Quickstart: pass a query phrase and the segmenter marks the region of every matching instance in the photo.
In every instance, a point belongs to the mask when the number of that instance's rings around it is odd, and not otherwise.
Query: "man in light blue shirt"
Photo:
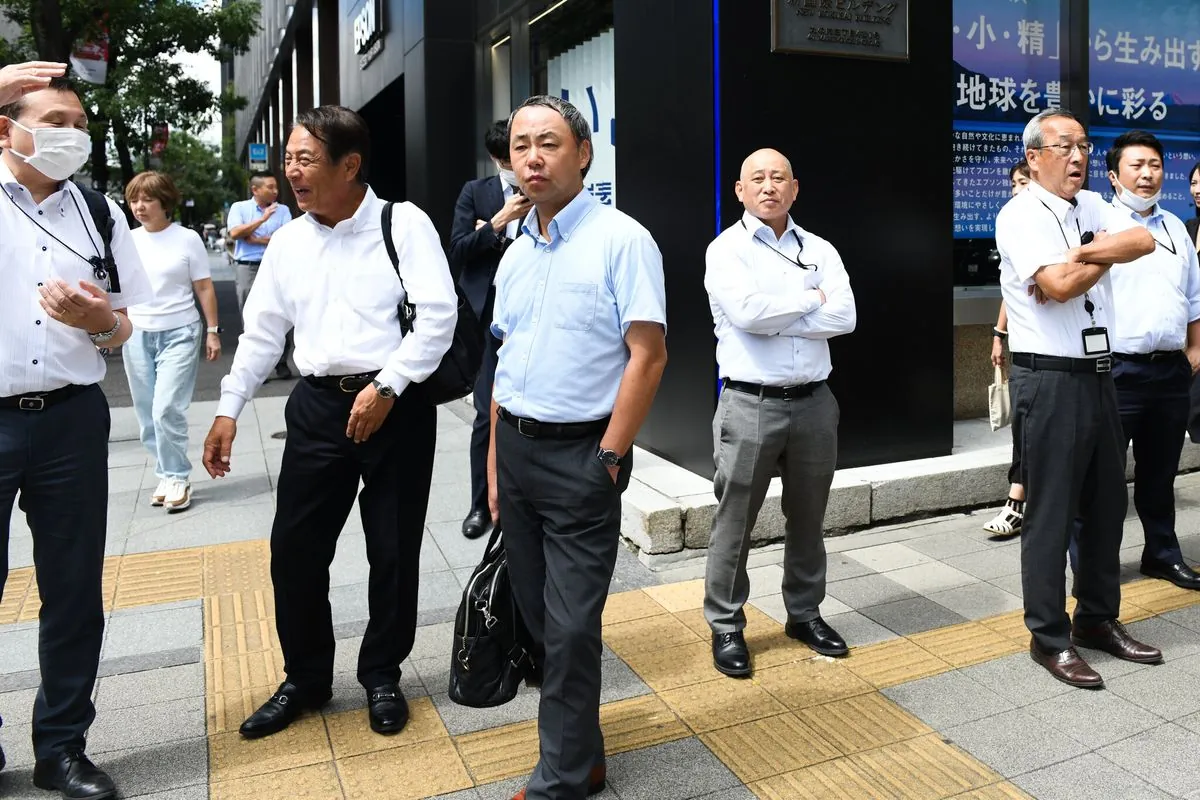
[[[235,241],[236,283],[239,310],[243,310],[247,298],[256,278],[264,254],[273,233],[293,219],[288,206],[277,202],[279,192],[277,179],[268,171],[253,172],[249,182],[252,198],[232,203],[227,218],[228,235]],[[275,377],[281,379],[292,378],[288,358],[292,348],[292,336],[289,332],[281,357],[275,369]]]
[[[615,564],[620,528],[622,492],[629,482],[632,442],[650,407],[665,366],[665,290],[661,254],[647,231],[633,219],[600,203],[582,187],[592,159],[591,129],[575,107],[557,97],[528,98],[510,119],[510,155],[518,182],[535,207],[524,220],[523,233],[507,250],[497,271],[492,330],[501,341],[492,405],[492,441],[489,457],[489,505],[494,521],[502,522],[515,600],[533,642],[535,668],[541,672],[540,758],[528,785],[514,800],[579,800],[604,788],[604,747],[599,722],[601,670],[601,618]]]

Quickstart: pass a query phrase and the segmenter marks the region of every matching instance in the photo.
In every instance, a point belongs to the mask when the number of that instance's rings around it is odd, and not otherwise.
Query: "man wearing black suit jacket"
[[[490,333],[494,295],[493,283],[498,265],[506,247],[520,234],[519,225],[531,207],[528,199],[522,195],[511,169],[507,120],[494,123],[485,135],[485,147],[501,174],[466,182],[457,201],[451,235],[449,261],[467,298],[482,324],[485,341],[485,354],[474,392],[475,417],[470,450],[472,506],[462,525],[462,534],[471,540],[490,530],[491,520],[488,508],[486,467],[489,443],[491,398],[500,341]]]

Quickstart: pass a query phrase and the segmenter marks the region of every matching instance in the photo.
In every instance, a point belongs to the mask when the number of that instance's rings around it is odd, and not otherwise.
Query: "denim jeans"
[[[192,469],[188,456],[188,427],[186,413],[192,399],[199,363],[201,336],[201,323],[195,323],[164,331],[148,331],[136,330],[122,348],[123,359],[143,444],[156,461],[155,472],[159,478],[187,480]]]

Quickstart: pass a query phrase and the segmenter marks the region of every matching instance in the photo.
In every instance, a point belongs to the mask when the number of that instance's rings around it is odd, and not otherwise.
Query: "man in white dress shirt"
[[[368,591],[370,619],[360,648],[357,678],[367,692],[370,727],[378,733],[396,733],[406,725],[409,709],[399,687],[400,665],[412,648],[415,633],[420,551],[434,459],[437,410],[408,388],[433,374],[450,344],[456,321],[457,297],[438,235],[428,217],[410,202],[394,205],[391,231],[382,230],[381,217],[385,205],[367,185],[370,137],[365,121],[350,109],[326,105],[299,114],[285,150],[285,172],[304,217],[274,233],[245,307],[245,326],[230,373],[223,381],[217,415],[204,446],[204,465],[215,478],[227,474],[238,415],[277,362],[288,330],[294,326],[295,360],[302,374],[284,412],[287,429],[271,543],[276,623],[287,676],[276,693],[240,727],[244,737],[261,737],[284,729],[305,709],[322,707],[331,697],[335,643],[329,600],[329,567],[361,479],[365,486],[359,498],[370,571]],[[397,307],[406,297],[417,313],[412,334],[402,336]],[[384,244],[389,233],[398,251],[402,287]]]
[[[1119,553],[1127,501],[1124,480],[1124,445],[1111,370],[1114,317],[1110,269],[1114,263],[1126,263],[1152,252],[1155,244],[1147,229],[1115,209],[1094,192],[1081,191],[1092,146],[1081,123],[1068,111],[1057,109],[1038,114],[1026,127],[1023,140],[1033,179],[1026,190],[1009,201],[996,218],[996,239],[1001,258],[1001,285],[1009,320],[1014,415],[1023,418],[1021,476],[1028,497],[1022,535],[1022,577],[1026,624],[1031,632],[1030,656],[1056,678],[1072,686],[1098,688],[1104,681],[1078,654],[1074,646],[1100,649],[1123,659],[1147,664],[1161,659],[1160,651],[1132,639],[1117,619],[1120,610]],[[1082,518],[1076,586],[1077,607],[1072,621],[1065,612],[1066,546],[1076,517]]]
[[[101,587],[107,522],[109,408],[99,385],[105,374],[105,363],[97,348],[121,345],[133,331],[124,309],[151,298],[151,290],[123,214],[111,200],[106,200],[112,223],[112,264],[105,263],[105,247],[81,189],[68,178],[86,162],[91,150],[86,114],[75,91],[63,77],[65,65],[35,62],[5,67],[0,73],[0,180],[4,195],[0,200],[0,266],[5,276],[0,302],[0,514],[0,595],[8,573],[9,521],[17,492],[34,540],[34,559],[41,602],[38,651],[42,681],[33,708],[34,785],[80,800],[116,797],[113,781],[84,756],[86,734],[96,714],[92,699],[104,629]]]
[[[799,191],[790,162],[776,150],[763,149],[748,156],[734,189],[746,212],[707,248],[705,282],[715,323],[718,367],[723,386],[713,424],[716,474],[713,485],[718,502],[709,541],[704,612],[712,631],[714,667],[726,675],[745,678],[753,669],[743,633],[749,584],[746,566],[753,529],[772,477],[779,472],[783,481],[782,509],[786,520],[782,591],[787,613],[786,633],[823,655],[842,656],[849,651],[842,637],[820,617],[819,606],[825,597],[826,555],[822,536],[825,510],[837,460],[838,402],[825,382],[832,370],[828,339],[855,330],[856,308],[847,273],[833,244],[797,226],[788,213]]]
[[[1155,251],[1132,263],[1114,266],[1111,272],[1114,302],[1118,310],[1115,328],[1112,375],[1115,384],[1125,450],[1132,439],[1134,460],[1134,503],[1145,534],[1140,568],[1143,574],[1168,581],[1186,589],[1200,590],[1200,576],[1185,563],[1176,532],[1174,486],[1189,413],[1189,391],[1193,373],[1200,367],[1200,264],[1183,221],[1159,205],[1164,177],[1164,149],[1157,137],[1142,130],[1120,134],[1107,154],[1109,177],[1115,191],[1113,207],[1149,231],[1155,241]],[[1072,539],[1072,562],[1077,561],[1077,541]]]

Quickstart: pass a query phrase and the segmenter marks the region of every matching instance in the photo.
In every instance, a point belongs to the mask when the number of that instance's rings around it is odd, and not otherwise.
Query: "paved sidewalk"
[[[599,798],[863,798],[1158,797],[1200,798],[1200,597],[1136,575],[1142,533],[1136,519],[1126,522],[1124,615],[1134,632],[1166,650],[1167,664],[1148,668],[1091,657],[1109,683],[1105,692],[1086,692],[1059,685],[1029,661],[1020,613],[1019,542],[993,542],[980,528],[989,510],[832,538],[826,617],[856,648],[844,661],[821,658],[783,636],[778,546],[754,552],[748,634],[758,670],[751,681],[730,680],[713,671],[701,608],[703,562],[652,573],[622,549],[606,613],[602,720],[609,754],[610,788]],[[411,724],[398,737],[379,737],[366,728],[364,696],[354,677],[355,654],[366,622],[366,557],[357,513],[347,522],[333,567],[331,598],[339,643],[334,701],[279,735],[248,743],[235,732],[242,719],[269,695],[281,678],[266,546],[283,443],[282,397],[256,399],[241,421],[230,477],[217,483],[197,476],[192,509],[172,516],[145,500],[154,483],[129,409],[114,409],[106,602],[109,615],[88,752],[115,775],[126,798],[411,798],[444,796],[460,800],[507,800],[536,760],[536,693],[526,690],[505,707],[484,711],[455,707],[446,696],[452,621],[462,588],[484,545],[464,540],[457,529],[468,503],[466,410],[440,409],[438,455],[421,564],[420,630],[402,682],[413,709]],[[10,764],[0,775],[0,798],[50,797],[31,787],[30,711],[36,685],[36,594],[30,538],[19,511],[13,518],[9,581],[0,604],[0,733]],[[1200,476],[1184,476],[1177,483],[1179,524],[1188,558],[1200,561]],[[192,407],[192,448],[195,465],[215,404],[205,401]]]

